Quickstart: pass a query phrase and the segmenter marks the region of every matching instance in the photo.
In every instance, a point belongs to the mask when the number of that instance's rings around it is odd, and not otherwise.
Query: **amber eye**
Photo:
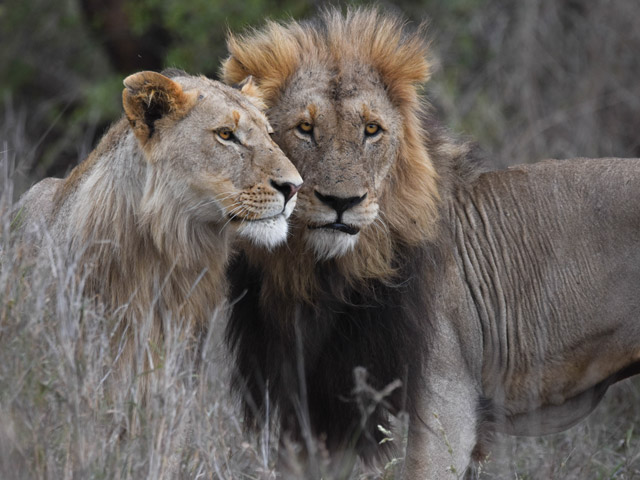
[[[229,129],[222,129],[217,131],[218,136],[222,139],[226,141],[232,140],[234,136],[233,132]]]
[[[309,122],[305,121],[301,123],[300,123],[297,128],[301,133],[306,134],[310,134],[313,130],[313,125]]]
[[[375,123],[367,123],[365,127],[365,134],[368,136],[372,136],[377,134],[380,130],[381,129],[379,125]]]

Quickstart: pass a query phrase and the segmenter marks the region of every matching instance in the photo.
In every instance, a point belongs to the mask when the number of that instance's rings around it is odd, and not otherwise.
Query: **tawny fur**
[[[195,346],[218,309],[223,307],[227,287],[224,274],[234,238],[240,233],[256,243],[270,246],[286,238],[286,221],[295,203],[295,197],[288,203],[273,185],[289,183],[299,186],[302,180],[295,169],[269,137],[270,127],[263,113],[243,93],[259,100],[259,90],[249,81],[242,92],[202,77],[192,77],[180,72],[175,80],[152,72],[142,72],[126,79],[123,100],[126,116],[111,127],[94,151],[63,180],[46,179],[31,188],[20,201],[22,214],[28,230],[40,227],[31,239],[43,252],[50,248],[62,249],[81,266],[80,276],[88,272],[84,293],[102,303],[120,320],[120,332],[130,337],[132,328],[151,318],[151,331],[146,341],[154,358],[162,343],[163,322],[187,322]],[[220,127],[233,132],[234,139],[227,141],[219,138]],[[125,364],[131,345],[123,355]]]
[[[262,30],[229,39],[231,57],[225,62],[224,77],[233,83],[250,74],[267,87],[266,103],[277,141],[305,178],[291,240],[269,258],[248,247],[231,268],[234,306],[226,337],[234,354],[236,390],[243,394],[247,425],[261,425],[267,412],[276,412],[282,432],[300,442],[304,475],[299,475],[280,457],[287,478],[331,477],[313,465],[313,452],[305,449],[309,436],[325,444],[335,465],[346,457],[347,467],[334,469],[338,477],[350,470],[354,451],[365,460],[382,453],[377,425],[387,425],[389,413],[404,407],[410,415],[404,470],[406,479],[444,479],[465,474],[474,452],[482,452],[492,431],[528,436],[557,432],[576,424],[594,409],[611,384],[640,372],[640,306],[637,300],[640,269],[640,159],[579,159],[544,162],[483,174],[468,146],[452,140],[425,112],[418,99],[418,83],[428,77],[427,45],[392,17],[367,9],[347,11],[344,16],[332,9],[310,23],[269,24]],[[369,399],[353,376],[364,366],[370,382],[378,391],[401,379],[405,392],[394,391],[383,401]],[[328,196],[360,200],[341,213],[327,201]],[[365,133],[373,120],[383,133],[369,138]],[[373,405],[365,414],[356,405]]]
[[[411,409],[426,351],[430,323],[424,319],[432,300],[421,293],[438,275],[437,267],[423,275],[422,266],[439,262],[439,249],[430,250],[439,235],[442,196],[449,193],[449,179],[475,176],[449,167],[469,154],[469,146],[452,141],[436,129],[425,130],[424,118],[427,108],[418,95],[420,84],[428,79],[430,71],[429,50],[421,29],[409,31],[401,20],[370,9],[356,9],[343,14],[330,9],[315,23],[268,23],[264,29],[229,38],[230,56],[223,65],[223,78],[234,84],[251,75],[263,90],[275,138],[305,179],[292,220],[292,237],[268,256],[247,245],[232,270],[233,298],[238,297],[227,332],[227,339],[235,355],[235,386],[244,395],[247,426],[263,421],[265,389],[280,418],[282,430],[300,441],[302,434],[295,405],[303,384],[307,390],[311,433],[323,439],[332,454],[353,448],[367,460],[385,450],[376,446],[381,437],[377,425],[388,425],[388,410]],[[317,199],[316,192],[341,197],[366,197],[348,217],[360,228],[358,236],[328,232],[336,242],[349,242],[349,249],[319,252],[310,236],[325,233],[313,228],[333,214]],[[364,420],[356,406],[360,401],[353,382],[354,368],[366,366],[371,384],[379,390],[400,379],[417,379],[394,391],[386,404],[378,403]],[[314,137],[307,141],[295,127],[303,122],[314,126]],[[365,136],[367,123],[374,122],[383,130],[377,137]],[[435,162],[446,166],[437,172]]]
[[[393,105],[402,118],[402,131],[398,133],[399,144],[393,155],[391,170],[379,193],[380,211],[376,225],[364,229],[354,249],[335,261],[335,265],[345,277],[353,281],[370,278],[392,279],[394,274],[393,253],[398,244],[415,245],[435,235],[438,213],[438,176],[423,141],[427,134],[422,127],[420,119],[425,108],[418,96],[416,87],[428,79],[431,71],[428,46],[420,29],[408,34],[400,19],[385,16],[374,10],[349,10],[345,17],[335,11],[327,12],[323,18],[327,31],[302,23],[281,24],[270,22],[261,30],[229,37],[228,44],[231,55],[223,64],[223,77],[227,83],[238,83],[249,75],[257,79],[263,92],[266,104],[271,107],[279,103],[292,76],[297,72],[329,72],[336,78],[352,75],[356,66],[365,66],[380,78]],[[298,235],[293,237],[287,247],[303,265],[292,273],[285,252],[266,258],[258,254],[254,260],[265,263],[265,268],[273,277],[272,285],[280,286],[279,293],[288,292],[297,297],[311,298],[315,283],[313,268],[316,259]],[[302,223],[299,213],[305,209],[305,197],[313,201],[312,195],[306,195],[304,187],[300,194],[298,215],[294,214],[294,224]],[[291,282],[291,275],[298,277]]]

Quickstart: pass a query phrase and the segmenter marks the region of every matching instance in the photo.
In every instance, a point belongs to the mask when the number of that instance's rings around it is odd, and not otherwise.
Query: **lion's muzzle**
[[[362,196],[341,197],[330,195],[326,195],[322,194],[316,190],[314,190],[315,196],[325,205],[336,211],[337,215],[336,221],[322,226],[319,228],[332,228],[352,235],[358,233],[359,229],[355,227],[351,227],[343,223],[342,219],[344,212],[362,203],[367,196],[366,191]]]
[[[272,187],[282,193],[284,197],[284,207],[292,197],[299,191],[302,186],[302,182],[296,185],[290,182],[276,182],[273,178],[270,182]]]
[[[355,235],[359,233],[360,229],[359,227],[354,226],[341,223],[333,222],[335,223],[330,223],[322,225],[316,226],[309,225],[308,228],[312,230],[319,229],[331,229],[335,230],[351,235]]]

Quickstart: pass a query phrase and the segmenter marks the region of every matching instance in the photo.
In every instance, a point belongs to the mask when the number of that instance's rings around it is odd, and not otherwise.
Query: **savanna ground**
[[[13,239],[11,205],[31,182],[46,175],[62,175],[85,156],[109,123],[120,114],[121,78],[138,69],[174,66],[215,76],[223,48],[224,25],[237,30],[248,24],[259,25],[263,17],[308,16],[317,8],[315,2],[278,1],[278,10],[261,0],[251,2],[154,0],[141,1],[48,0],[6,1],[0,5],[0,314],[0,479],[168,478],[269,478],[273,471],[275,436],[271,430],[258,437],[242,435],[242,421],[229,395],[224,350],[220,344],[223,316],[213,320],[212,333],[198,359],[185,348],[180,325],[171,324],[165,345],[153,346],[163,353],[148,406],[135,403],[139,377],[107,395],[115,354],[109,346],[117,323],[80,296],[79,266],[61,252],[50,252],[44,265],[31,265]],[[414,20],[430,19],[437,69],[425,92],[448,127],[478,141],[490,165],[500,167],[551,157],[592,156],[640,156],[640,31],[636,27],[640,4],[634,0],[530,0],[459,0],[406,2],[385,5],[400,10]],[[613,387],[597,410],[585,421],[563,434],[531,439],[500,437],[480,475],[488,479],[640,479],[640,378]],[[102,3],[121,14],[118,33],[111,31]],[[378,478],[384,473],[358,467],[352,478]],[[115,39],[126,39],[137,48],[132,58]],[[143,340],[144,324],[136,334]]]

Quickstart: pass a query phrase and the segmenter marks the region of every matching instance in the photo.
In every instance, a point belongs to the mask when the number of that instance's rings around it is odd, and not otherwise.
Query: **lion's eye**
[[[229,141],[234,139],[234,135],[232,131],[229,129],[221,129],[217,131],[217,135],[222,139],[226,141]]]
[[[313,125],[309,122],[305,121],[301,123],[300,123],[297,128],[300,133],[307,135],[311,134],[313,131]]]
[[[381,129],[381,128],[378,124],[374,123],[367,123],[365,127],[365,134],[368,136],[373,136],[379,133]]]

